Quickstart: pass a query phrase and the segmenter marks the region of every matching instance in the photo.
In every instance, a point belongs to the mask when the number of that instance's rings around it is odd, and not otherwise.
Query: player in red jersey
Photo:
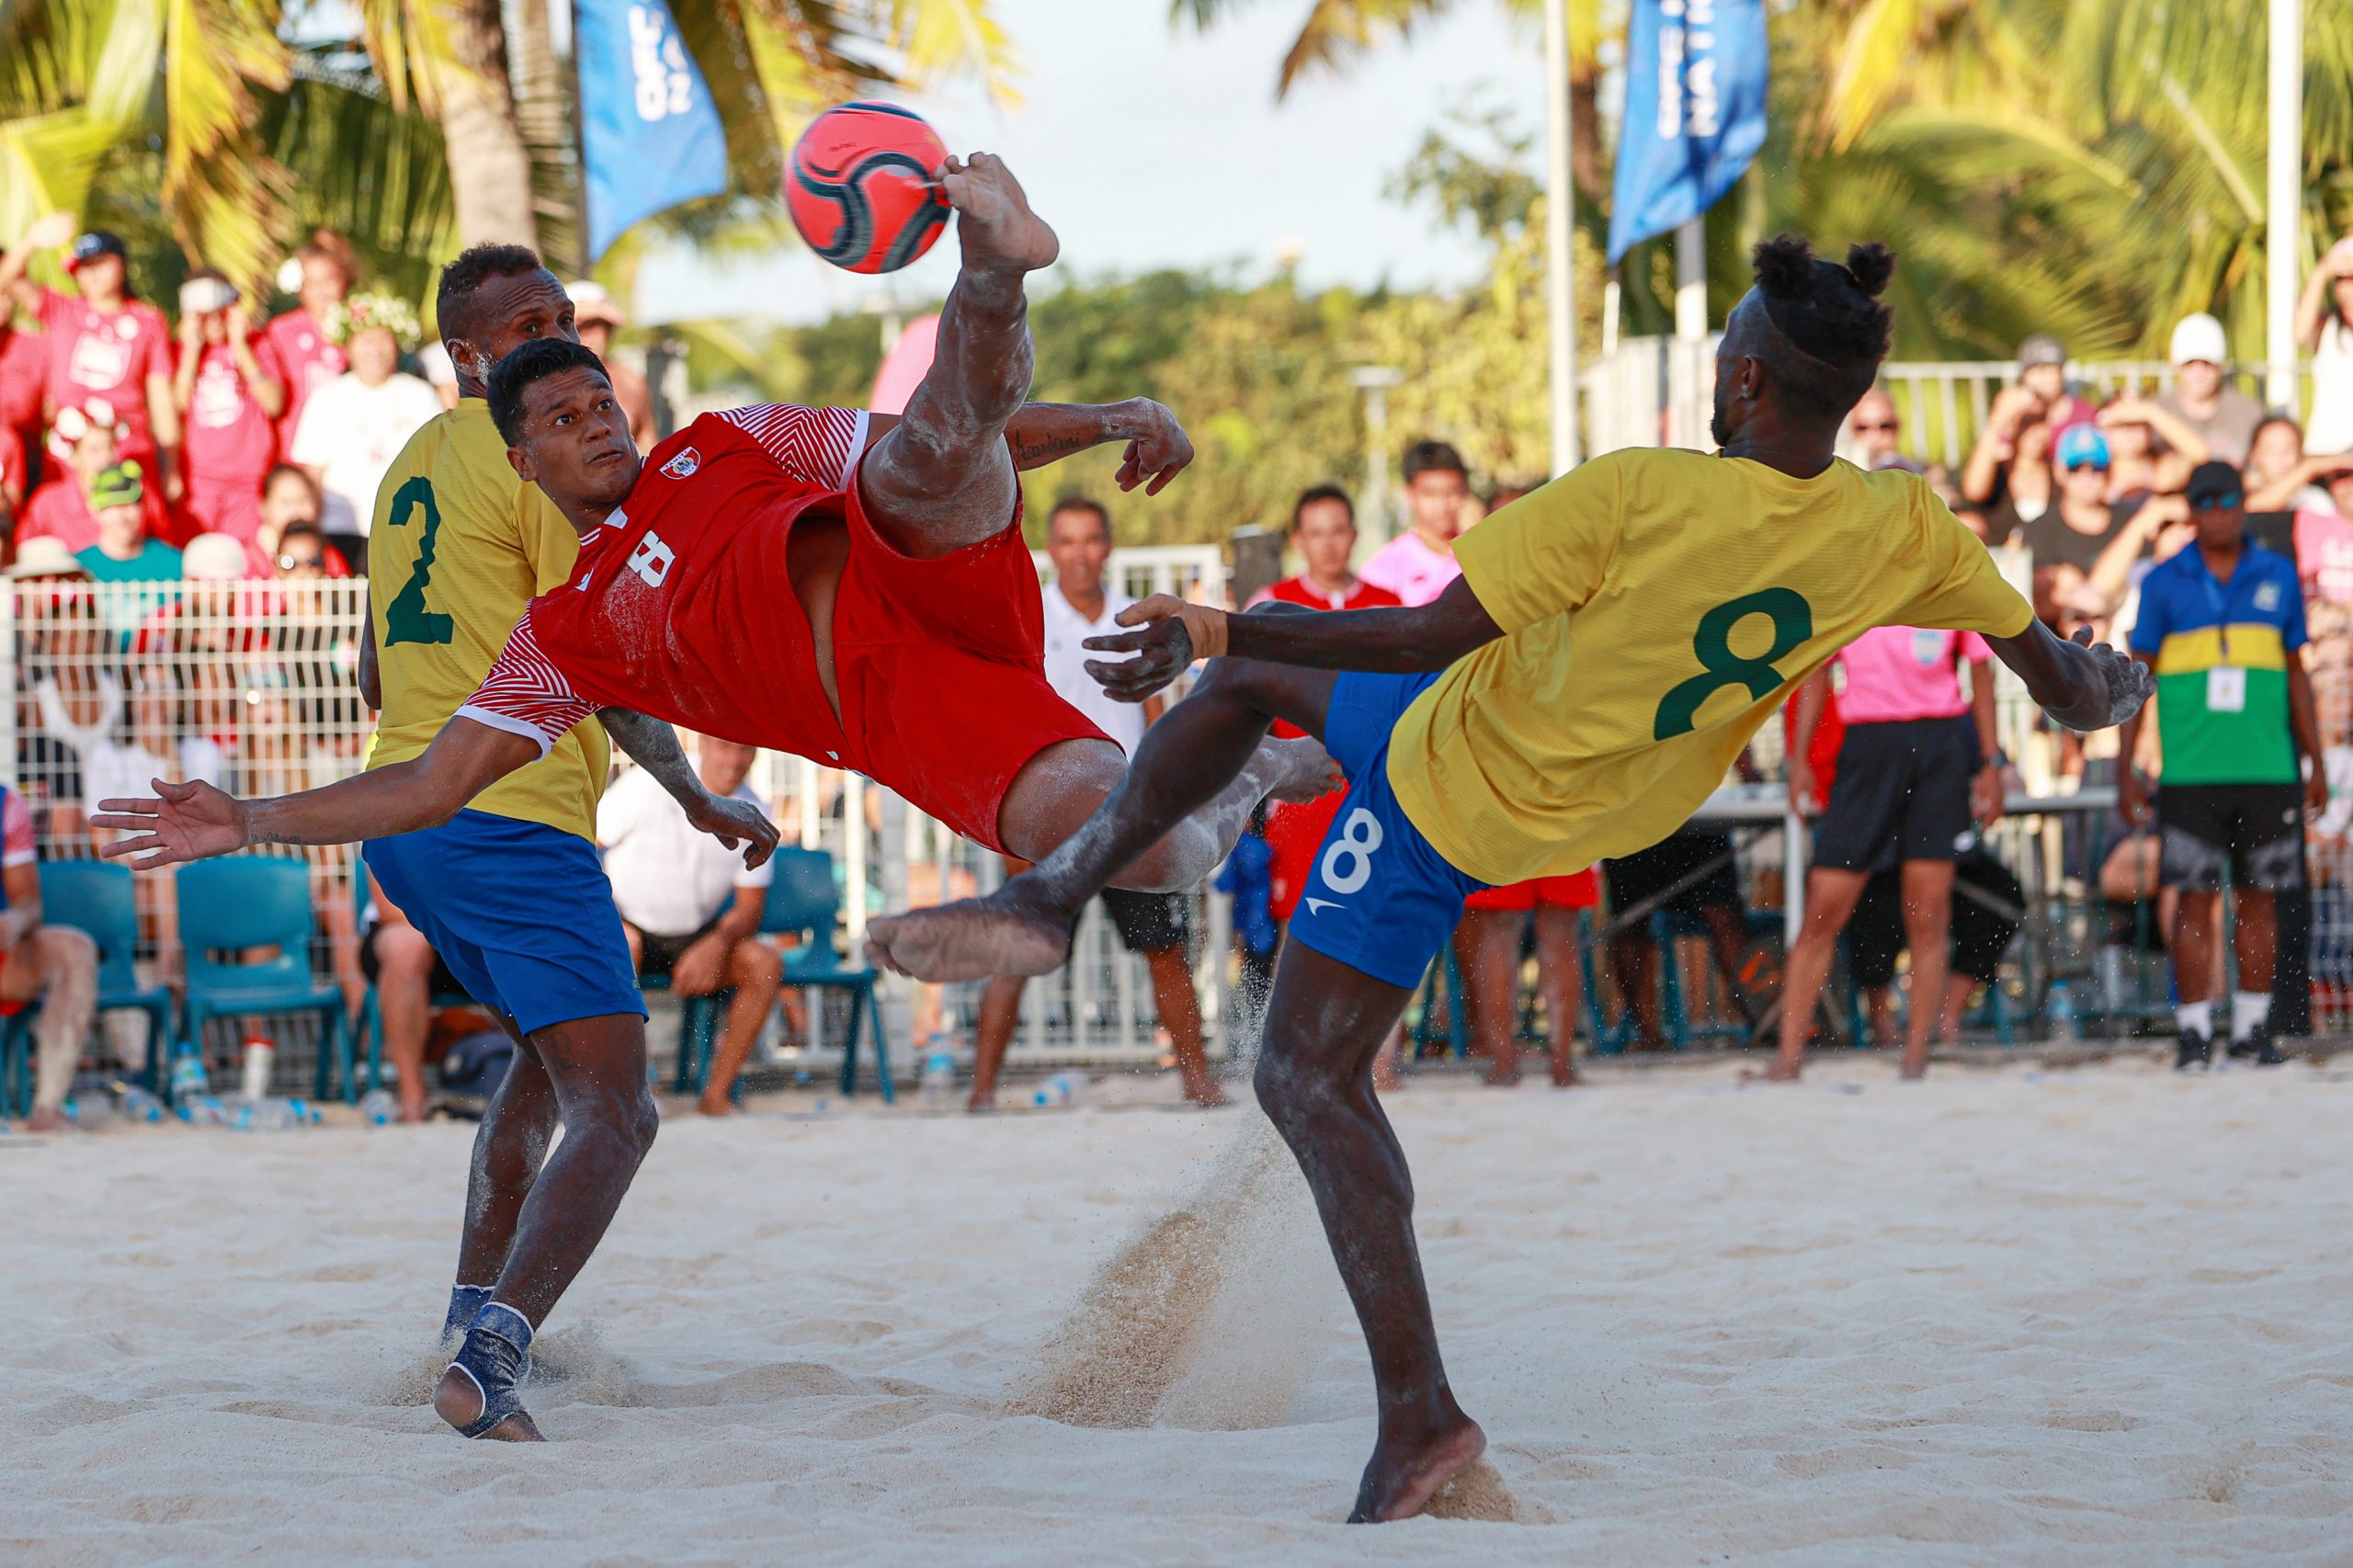
[[[421,756],[299,796],[241,803],[209,787],[158,786],[165,801],[105,804],[125,826],[153,830],[108,847],[143,867],[226,852],[254,842],[319,843],[399,833],[444,822],[489,782],[529,762],[597,709],[620,703],[699,731],[861,771],[986,846],[1036,860],[1060,844],[1120,782],[1124,755],[1045,682],[1038,580],[1018,530],[1017,463],[1126,439],[1120,487],[1158,490],[1192,458],[1183,432],[1157,404],[1023,409],[1033,365],[1021,278],[1053,260],[1058,244],[1001,161],[949,162],[943,183],[961,215],[963,268],[943,311],[934,365],[901,419],[769,404],[704,416],[641,459],[599,361],[576,345],[546,340],[519,348],[492,369],[491,403],[518,473],[540,484],[583,535],[574,580],[534,600],[482,687]],[[1233,787],[1131,864],[1120,883],[1158,891],[1193,886],[1221,860],[1260,799],[1320,794],[1336,777],[1318,744],[1269,739]]]

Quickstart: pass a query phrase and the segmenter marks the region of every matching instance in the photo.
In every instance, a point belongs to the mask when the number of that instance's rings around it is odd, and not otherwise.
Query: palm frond
[[[1006,36],[987,0],[885,0],[881,29],[890,45],[905,58],[907,77],[915,84],[927,85],[962,76],[978,80],[993,106],[1010,108],[1021,101],[1013,83],[1017,67]]]
[[[267,0],[168,0],[164,8],[163,97],[166,133],[162,197],[184,248],[201,264],[215,267],[248,287],[261,287],[278,258],[291,222],[287,203],[292,184],[285,168],[265,153],[255,132],[260,114],[253,89],[283,92],[290,83],[288,52],[276,36],[277,6]]]

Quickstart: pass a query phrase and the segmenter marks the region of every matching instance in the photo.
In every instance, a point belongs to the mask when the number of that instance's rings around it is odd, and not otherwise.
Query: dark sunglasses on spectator
[[[2189,505],[2193,510],[2203,511],[2237,508],[2243,505],[2244,497],[2242,492],[2229,492],[2202,494],[2189,498]]]
[[[2104,475],[2109,472],[2108,465],[2086,460],[2068,463],[2065,471],[2071,473],[2086,470]]]
[[[1874,423],[1856,422],[1850,426],[1857,434],[1878,433],[1896,433],[1900,427],[1898,423],[1893,420]]]
[[[280,571],[311,570],[315,571],[324,569],[323,558],[315,555],[301,555],[283,553],[277,558],[277,565]]]

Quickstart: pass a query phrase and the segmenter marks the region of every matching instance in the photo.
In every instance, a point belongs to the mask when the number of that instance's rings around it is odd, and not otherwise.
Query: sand
[[[533,1450],[460,1443],[425,1410],[468,1135],[458,1127],[257,1136],[155,1128],[59,1141],[1,1137],[0,1562],[1067,1562],[2120,1563],[2353,1561],[2353,1071],[2299,1068],[2187,1083],[2138,1061],[2077,1071],[1949,1071],[1910,1087],[1872,1063],[1836,1063],[1794,1090],[1735,1089],[1728,1067],[1612,1074],[1575,1094],[1421,1080],[1391,1103],[1417,1169],[1425,1253],[1456,1384],[1492,1437],[1492,1466],[1436,1517],[1368,1530],[1339,1524],[1371,1437],[1370,1381],[1336,1278],[1253,1113],[1091,1108],[980,1119],[860,1112],[670,1123],[604,1248],[541,1336],[542,1359],[570,1376],[530,1399],[555,1444]],[[1120,1331],[1142,1304],[1181,1349],[1141,1358]],[[1124,1356],[1142,1368],[1128,1403],[1097,1395]],[[1161,1262],[1123,1301],[1105,1282],[1142,1257]]]

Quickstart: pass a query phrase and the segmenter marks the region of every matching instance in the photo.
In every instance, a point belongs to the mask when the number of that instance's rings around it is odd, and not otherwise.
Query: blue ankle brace
[[[463,1437],[478,1437],[524,1409],[517,1390],[529,1368],[528,1353],[534,1330],[519,1312],[494,1301],[481,1307],[449,1368],[466,1373],[483,1395],[483,1410],[473,1422],[459,1429]]]
[[[472,1324],[481,1309],[491,1302],[495,1286],[453,1284],[448,1312],[440,1336],[445,1342],[462,1335]]]

